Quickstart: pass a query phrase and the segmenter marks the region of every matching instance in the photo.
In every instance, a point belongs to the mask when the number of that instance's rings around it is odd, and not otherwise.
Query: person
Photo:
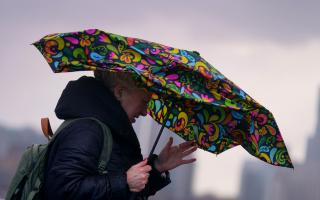
[[[107,125],[111,130],[113,141],[111,156],[107,164],[107,174],[99,175],[97,167],[99,157],[103,143],[101,139],[103,133],[98,123],[88,119],[77,121],[64,128],[57,136],[49,151],[44,173],[43,199],[52,200],[75,199],[79,200],[84,199],[107,199],[118,200],[129,199],[133,192],[137,194],[135,199],[142,199],[147,196],[151,196],[171,182],[168,171],[181,165],[194,162],[196,158],[185,158],[197,149],[194,143],[189,141],[175,146],[171,137],[158,156],[153,154],[150,164],[142,157],[140,145],[132,125],[139,116],[145,116],[147,112],[147,104],[151,97],[150,93],[145,89],[138,87],[135,81],[128,73],[120,72],[110,72],[94,71],[94,77],[84,76],[74,81],[70,81],[62,93],[55,109],[57,117],[64,120],[77,118],[94,117]]]

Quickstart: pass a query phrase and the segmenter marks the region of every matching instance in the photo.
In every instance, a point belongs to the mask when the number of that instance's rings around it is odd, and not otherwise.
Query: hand
[[[194,142],[195,141],[190,141],[184,142],[180,144],[177,146],[172,146],[173,142],[173,138],[171,136],[170,138],[166,145],[161,152],[158,157],[154,164],[158,171],[162,172],[173,169],[183,164],[188,164],[196,161],[196,159],[195,158],[189,159],[184,160],[184,156],[185,157],[196,151],[197,147]]]
[[[127,181],[129,188],[130,191],[133,192],[139,192],[144,189],[148,181],[149,173],[151,170],[151,166],[149,165],[147,165],[147,159],[146,159],[133,166],[126,172],[127,174]]]

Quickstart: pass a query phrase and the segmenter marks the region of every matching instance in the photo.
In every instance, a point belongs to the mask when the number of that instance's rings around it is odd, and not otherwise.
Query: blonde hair
[[[136,82],[130,73],[126,72],[117,72],[107,71],[95,70],[94,73],[94,77],[98,80],[102,82],[103,82],[104,85],[112,91],[113,91],[116,85],[122,85],[130,89],[138,88],[137,87]]]

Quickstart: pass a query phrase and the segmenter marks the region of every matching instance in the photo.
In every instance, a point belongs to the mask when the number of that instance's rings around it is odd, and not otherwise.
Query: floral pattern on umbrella
[[[149,103],[149,113],[151,117],[161,124],[166,122],[165,126],[186,140],[196,140],[199,147],[207,151],[218,154],[235,146],[240,145],[255,157],[273,165],[294,168],[280,132],[272,113],[262,106],[200,56],[198,52],[184,50],[140,39],[122,36],[95,29],[84,30],[86,31],[53,34],[46,36],[34,44],[43,55],[55,73],[90,70],[104,70],[130,72],[141,85],[153,93],[152,99]],[[167,121],[163,122],[170,104],[174,104]]]

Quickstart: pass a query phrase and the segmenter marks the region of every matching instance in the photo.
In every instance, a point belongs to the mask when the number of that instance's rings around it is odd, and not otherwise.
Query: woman
[[[152,155],[150,166],[147,162],[147,158],[143,160],[139,142],[131,124],[139,117],[147,115],[147,104],[150,99],[150,94],[144,89],[137,87],[134,81],[129,74],[120,72],[103,72],[95,71],[95,77],[82,77],[75,81],[71,81],[64,90],[59,100],[55,111],[58,118],[66,120],[75,118],[94,117],[107,125],[111,129],[113,140],[113,145],[110,159],[107,165],[107,174],[99,175],[97,167],[102,145],[101,137],[103,133],[99,125],[93,121],[84,119],[71,124],[60,132],[49,151],[48,159],[45,171],[44,199],[110,199],[117,200],[128,199],[133,191],[138,193],[136,199],[140,199],[144,196],[153,195],[171,182],[167,172],[183,164],[193,163],[196,159],[183,159],[197,149],[192,142],[185,142],[177,146],[172,146],[173,141],[171,137],[159,155]]]

